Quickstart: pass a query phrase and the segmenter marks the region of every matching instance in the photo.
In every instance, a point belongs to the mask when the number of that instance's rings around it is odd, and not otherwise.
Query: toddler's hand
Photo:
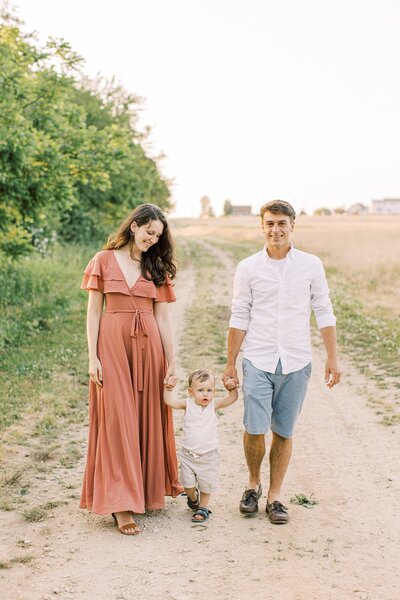
[[[231,391],[240,386],[237,384],[235,384],[235,382],[233,378],[227,378],[225,382],[225,386],[228,391]]]
[[[177,382],[177,378],[175,376],[171,375],[165,381],[164,379],[164,384],[167,390],[170,391],[174,388]]]

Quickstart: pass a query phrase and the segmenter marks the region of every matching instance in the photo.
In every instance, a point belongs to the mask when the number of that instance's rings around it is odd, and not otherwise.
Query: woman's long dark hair
[[[141,274],[148,280],[152,280],[155,285],[159,287],[164,284],[168,274],[172,280],[176,274],[176,266],[173,251],[174,251],[172,238],[166,217],[162,211],[158,206],[151,204],[142,204],[135,208],[126,220],[123,221],[117,231],[112,235],[109,238],[103,249],[118,249],[129,243],[130,255],[134,260],[133,251],[134,236],[131,230],[132,223],[135,222],[138,227],[146,225],[153,220],[159,220],[163,225],[163,231],[156,244],[152,245],[147,251],[141,253]]]

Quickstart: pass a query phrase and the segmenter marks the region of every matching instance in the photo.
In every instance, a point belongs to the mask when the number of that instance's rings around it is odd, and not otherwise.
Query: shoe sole
[[[272,520],[270,517],[269,519],[272,524],[280,525],[285,524],[289,523],[288,522],[288,520]],[[269,516],[268,514],[267,516]]]
[[[269,514],[266,510],[266,514],[272,524],[277,524],[277,525],[281,524],[285,524],[288,523],[289,519],[290,518],[283,519],[275,518],[275,519],[269,515]]]

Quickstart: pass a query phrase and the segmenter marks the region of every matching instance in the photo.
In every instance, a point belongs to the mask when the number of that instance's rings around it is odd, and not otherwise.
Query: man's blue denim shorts
[[[300,370],[287,374],[282,374],[281,360],[279,360],[275,373],[268,372],[257,369],[248,359],[244,358],[243,363],[244,426],[247,432],[253,435],[266,434],[270,427],[272,431],[285,438],[292,438],[294,427],[301,410],[307,389],[312,367],[310,363]]]

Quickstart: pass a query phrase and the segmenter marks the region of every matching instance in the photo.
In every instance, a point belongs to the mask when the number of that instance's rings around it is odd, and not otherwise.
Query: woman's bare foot
[[[115,523],[118,528],[120,532],[126,535],[135,535],[141,532],[139,528],[132,517],[132,514],[128,511],[123,511],[121,512],[112,513]]]

